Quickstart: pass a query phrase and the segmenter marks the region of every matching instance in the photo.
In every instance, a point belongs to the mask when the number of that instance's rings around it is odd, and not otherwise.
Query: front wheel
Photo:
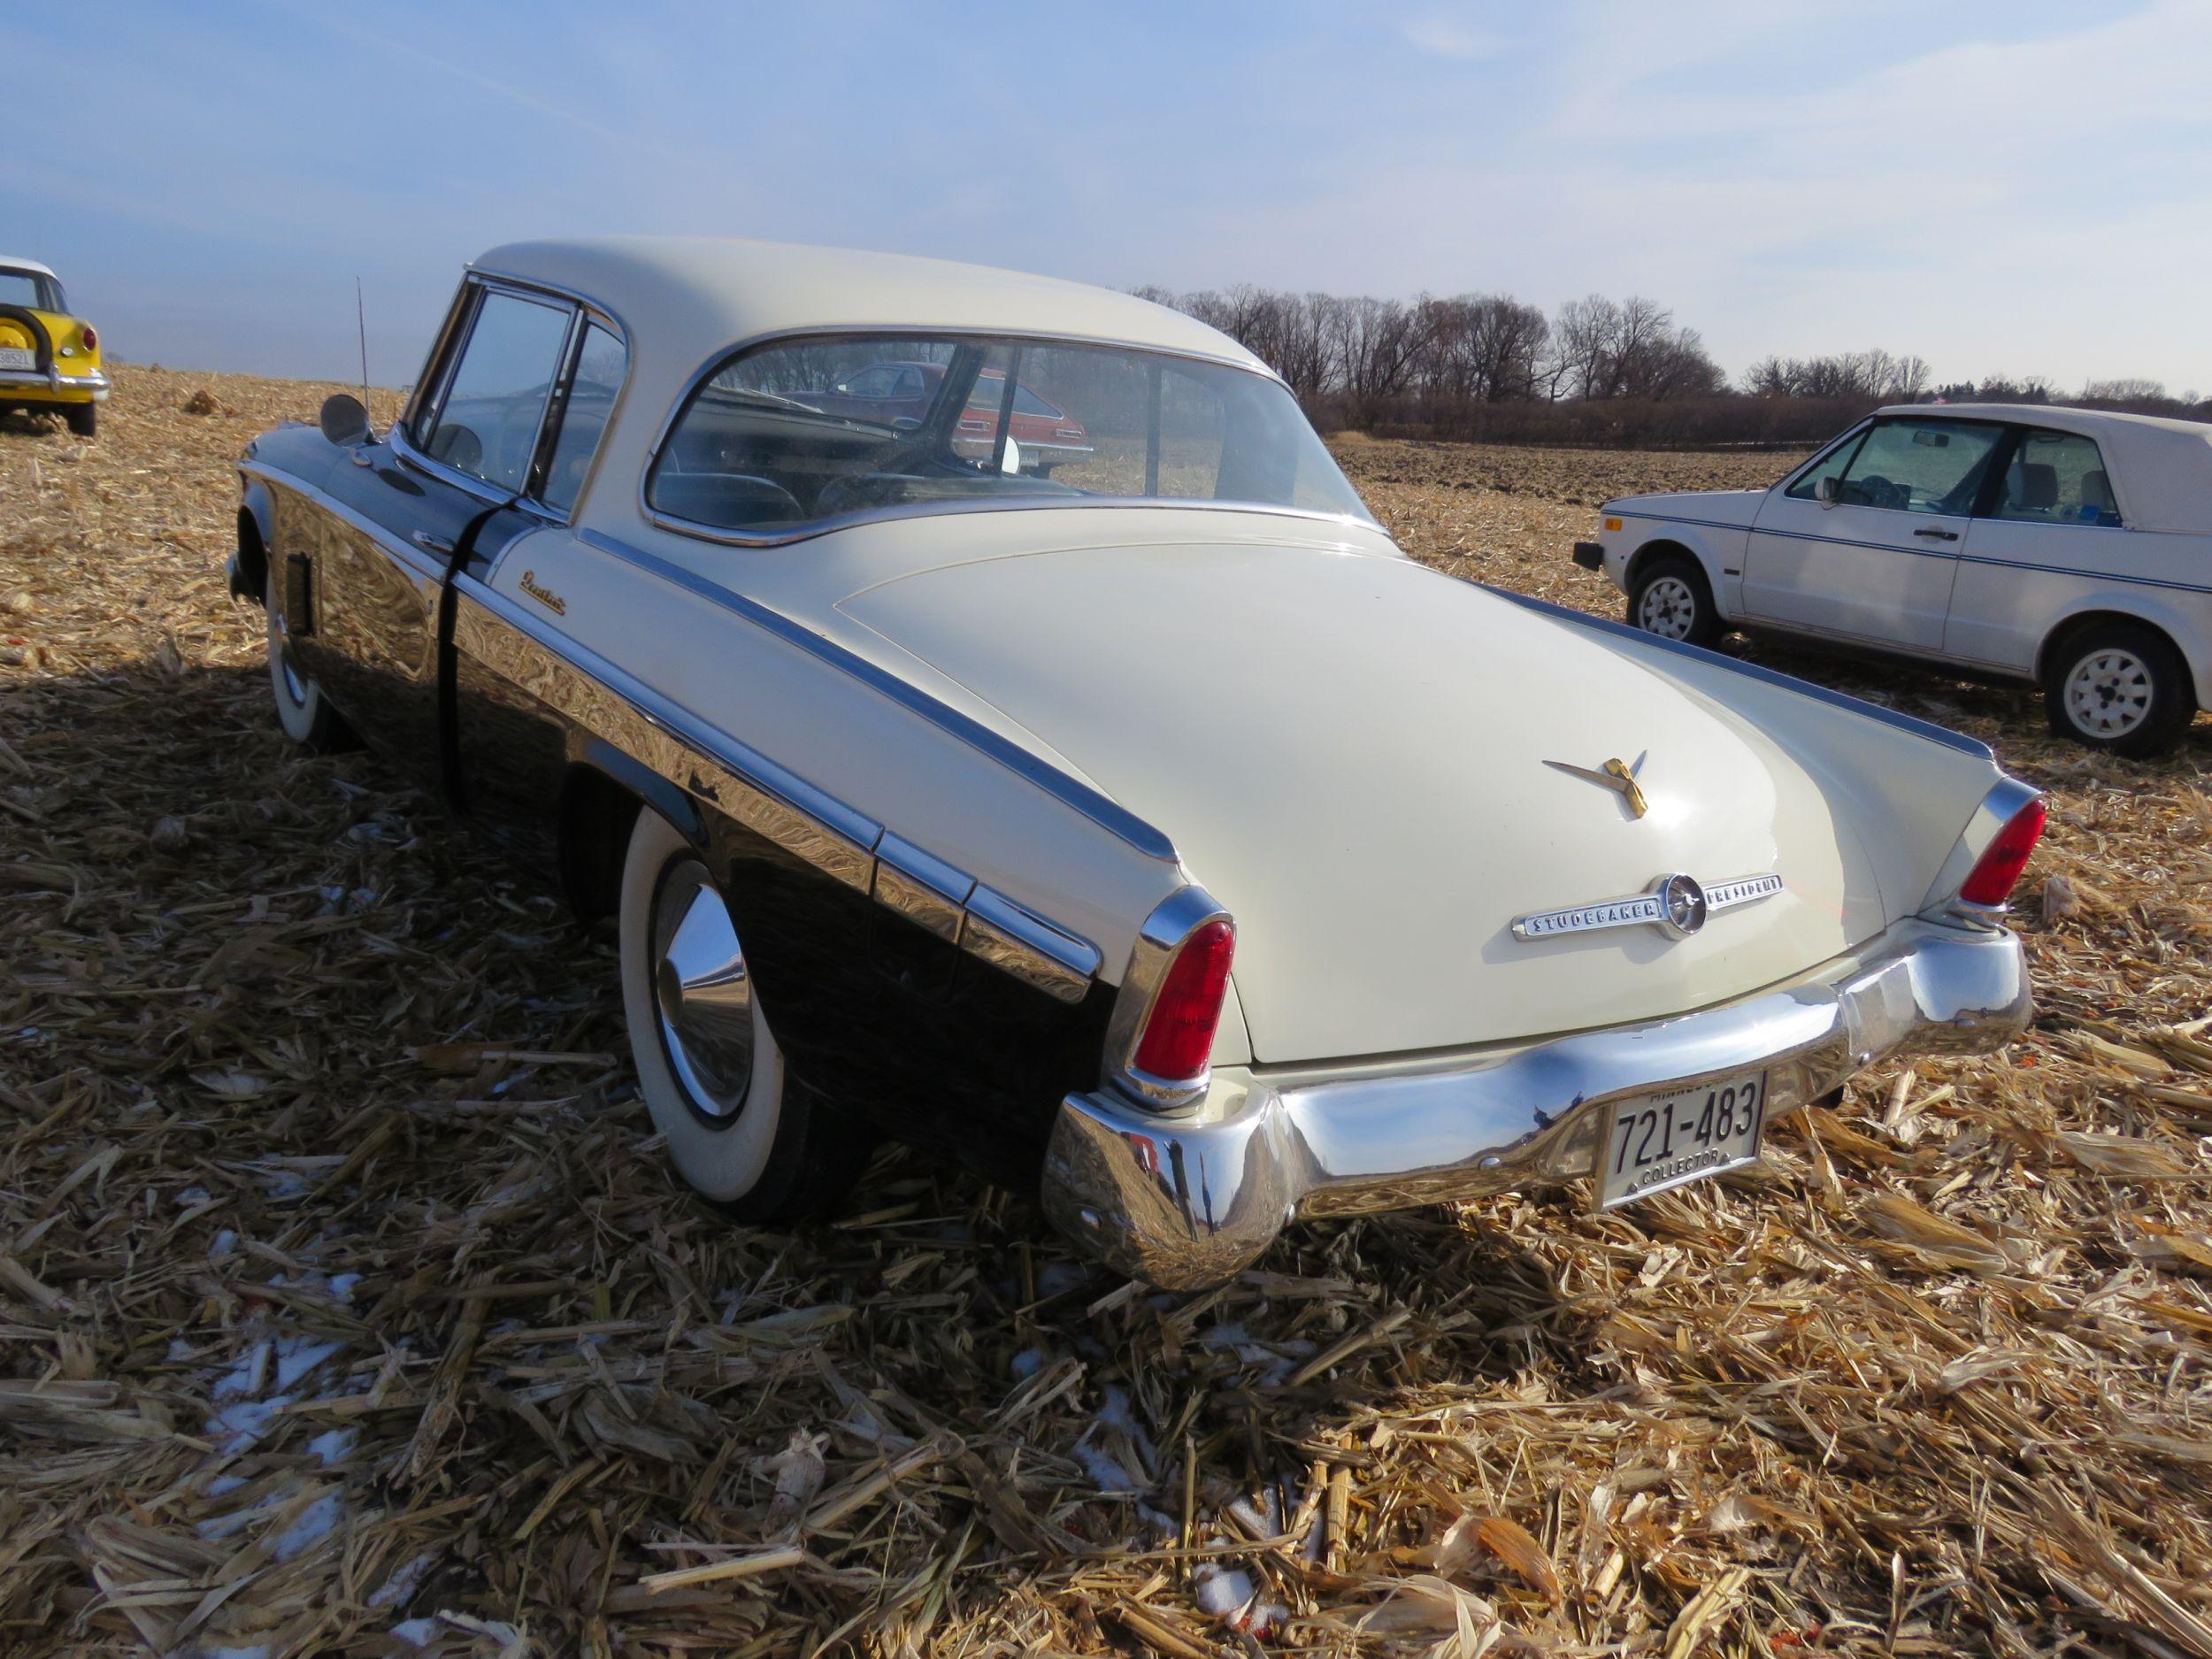
[[[639,811],[625,859],[619,901],[619,950],[625,1014],[641,1094],[683,1181],[738,1220],[765,1223],[798,1220],[831,1210],[866,1164],[872,1138],[828,1101],[792,1078],[759,1000],[733,918],[700,853],[668,821],[649,808]]]
[[[96,435],[97,425],[97,405],[93,403],[66,405],[64,409],[65,419],[70,433],[89,440]]]
[[[2165,637],[2141,625],[2120,622],[2088,627],[2050,654],[2044,671],[2047,709],[2053,733],[2087,746],[2139,759],[2164,753],[2177,746],[2196,711],[2194,690],[2187,664]]]
[[[281,727],[293,741],[319,752],[334,752],[357,746],[352,730],[325,696],[319,682],[300,667],[288,627],[273,572],[265,584],[266,650],[274,702]]]
[[[1630,588],[1627,619],[1640,630],[1662,637],[1709,649],[1717,642],[1724,630],[1708,580],[1696,561],[1677,554],[1649,560],[1639,568]]]

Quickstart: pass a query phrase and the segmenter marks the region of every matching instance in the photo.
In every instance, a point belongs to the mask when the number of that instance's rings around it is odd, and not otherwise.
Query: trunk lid
[[[1188,872],[1232,910],[1240,929],[1233,979],[1258,1063],[1308,1062],[1470,1045],[1665,1016],[1770,985],[1846,950],[1890,920],[1846,801],[1732,712],[1585,633],[1397,557],[1315,548],[1205,543],[1087,548],[981,560],[900,578],[848,597],[839,609],[995,706],[1171,837]],[[1787,884],[1777,896],[1715,914],[1694,936],[1673,940],[1648,926],[1521,941],[1510,930],[1517,917],[1637,894],[1674,872],[1706,885],[1774,872]],[[1634,764],[1649,810],[1639,819],[1620,794],[1544,763],[1600,769],[1612,757]]]

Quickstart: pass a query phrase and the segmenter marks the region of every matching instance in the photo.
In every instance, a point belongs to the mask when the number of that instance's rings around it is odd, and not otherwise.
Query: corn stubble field
[[[2037,1029],[2001,1058],[1879,1071],[1832,1112],[1777,1126],[1766,1171],[1597,1219],[1569,1191],[1299,1230],[1254,1272],[1203,1296],[1155,1296],[1083,1265],[1045,1233],[1030,1202],[887,1153],[839,1225],[780,1234],[724,1224],[672,1184],[624,1059],[611,949],[371,757],[298,755],[271,718],[257,617],[224,595],[238,449],[257,428],[312,413],[328,388],[126,370],[96,444],[19,419],[0,429],[0,1653],[196,1655],[1025,1654],[2212,1655],[2212,724],[2170,763],[2113,763],[2048,741],[2030,695],[1757,650],[1763,658],[1970,730],[2054,795],[2053,824],[2020,907],[2042,991]],[[1343,440],[1355,480],[1412,552],[1443,569],[1609,611],[1616,596],[1564,559],[1602,495],[1629,488],[1764,483],[1788,458],[1514,451]],[[1467,716],[1470,735],[1530,704],[1523,687]]]

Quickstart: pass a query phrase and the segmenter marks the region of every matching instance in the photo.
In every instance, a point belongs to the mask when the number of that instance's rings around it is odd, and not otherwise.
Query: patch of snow
[[[288,1388],[342,1349],[344,1344],[335,1341],[312,1343],[296,1339],[285,1339],[279,1343],[275,1382],[280,1388]]]
[[[1202,1610],[1215,1617],[1227,1620],[1248,1606],[1256,1595],[1256,1588],[1249,1575],[1239,1569],[1214,1569],[1204,1571],[1196,1582],[1195,1601]]]
[[[426,1647],[437,1634],[439,1620],[434,1617],[411,1619],[394,1626],[390,1633],[395,1637],[406,1641],[418,1648]]]
[[[255,1345],[229,1371],[216,1381],[211,1391],[211,1398],[219,1400],[239,1395],[249,1395],[258,1392],[265,1375],[270,1345],[265,1340]]]
[[[302,1554],[328,1535],[343,1518],[344,1508],[342,1494],[334,1491],[319,1497],[303,1509],[271,1544],[272,1556],[278,1563],[287,1562]]]
[[[268,1199],[280,1201],[302,1196],[310,1190],[310,1184],[298,1171],[288,1169],[280,1169],[265,1173],[263,1178],[265,1194]]]
[[[219,1232],[211,1244],[208,1253],[211,1259],[219,1259],[229,1256],[235,1250],[238,1241],[238,1235],[234,1229],[224,1228]]]
[[[341,1463],[350,1455],[357,1439],[358,1431],[352,1428],[335,1428],[314,1437],[306,1447],[307,1451],[316,1456],[324,1467],[329,1467]]]
[[[227,1645],[203,1645],[196,1650],[200,1659],[268,1659],[272,1649],[266,1643],[240,1646]]]
[[[403,1605],[434,1563],[435,1553],[425,1553],[415,1557],[396,1569],[367,1599],[369,1607],[380,1609]],[[409,1621],[433,1625],[435,1621]]]
[[[208,1482],[205,1490],[208,1495],[214,1496],[223,1495],[246,1484],[246,1477],[226,1474],[216,1478]]]
[[[1099,1448],[1087,1442],[1076,1446],[1074,1454],[1102,1494],[1118,1494],[1134,1493],[1140,1489],[1138,1481],[1120,1462]]]
[[[1010,1374],[1018,1380],[1024,1380],[1035,1374],[1046,1364],[1048,1356],[1041,1348],[1032,1347],[1016,1355],[1010,1363]]]
[[[290,1403],[290,1396],[280,1394],[265,1401],[240,1401],[223,1408],[208,1419],[204,1425],[205,1432],[217,1439],[219,1450],[227,1455],[243,1451],[257,1442],[282,1407]]]
[[[174,1202],[180,1209],[191,1209],[209,1202],[211,1195],[205,1188],[196,1185],[183,1189],[175,1194]]]
[[[364,1276],[357,1272],[333,1275],[327,1282],[327,1289],[335,1300],[342,1303],[349,1303],[354,1291]]]

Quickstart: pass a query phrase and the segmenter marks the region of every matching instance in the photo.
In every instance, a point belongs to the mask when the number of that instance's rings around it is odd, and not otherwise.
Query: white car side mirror
[[[1002,472],[1009,475],[1018,474],[1021,465],[1021,454],[1018,442],[1010,436],[1005,441],[1002,464]]]
[[[1838,503],[1838,479],[1833,475],[1825,475],[1817,480],[1816,487],[1816,496],[1824,507],[1832,507]]]

